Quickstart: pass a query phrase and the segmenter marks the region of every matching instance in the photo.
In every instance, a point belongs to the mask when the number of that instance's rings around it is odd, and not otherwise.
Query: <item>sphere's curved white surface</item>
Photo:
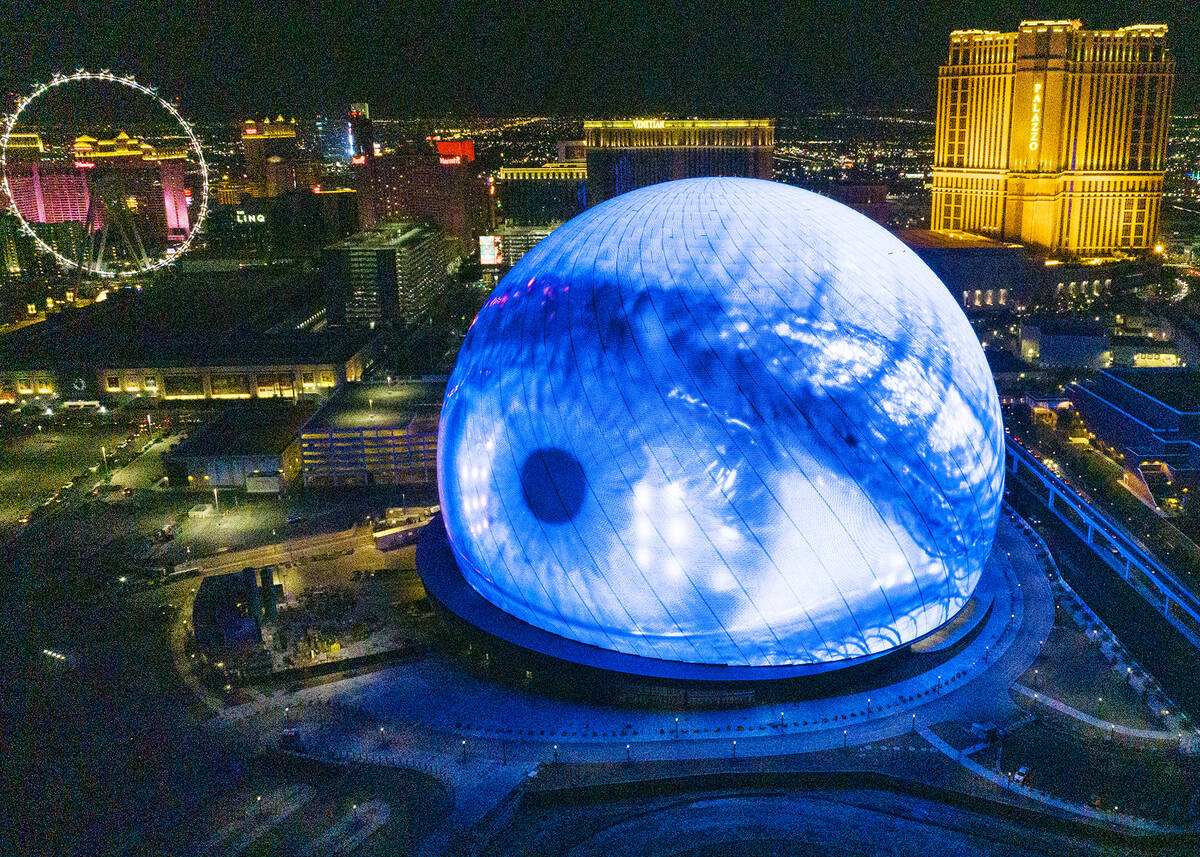
[[[714,664],[761,665],[821,663],[875,654],[912,641],[945,622],[967,603],[993,541],[1003,484],[1003,440],[998,398],[982,351],[965,317],[937,277],[895,237],[846,206],[789,186],[749,179],[711,178],[664,183],[624,194],[585,212],[552,233],[521,260],[493,292],[468,334],[446,394],[439,445],[439,489],[450,542],[466,580],[487,600],[526,622],[574,640],[643,657]]]

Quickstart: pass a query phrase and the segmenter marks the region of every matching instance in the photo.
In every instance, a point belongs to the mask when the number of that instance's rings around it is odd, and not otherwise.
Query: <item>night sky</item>
[[[10,0],[0,11],[0,91],[22,91],[54,71],[105,67],[132,74],[181,98],[185,110],[196,118],[232,118],[248,114],[341,112],[349,101],[368,100],[375,114],[389,116],[546,114],[606,116],[654,113],[713,115],[784,115],[822,107],[909,107],[932,111],[937,65],[945,59],[950,29],[972,27],[1013,31],[1021,18],[1079,17],[1088,28],[1166,22],[1177,61],[1176,109],[1194,107],[1200,74],[1200,9],[1194,0],[1071,2],[1011,0],[942,3],[887,0],[737,4],[650,2],[423,2],[390,4],[194,2],[89,3]]]

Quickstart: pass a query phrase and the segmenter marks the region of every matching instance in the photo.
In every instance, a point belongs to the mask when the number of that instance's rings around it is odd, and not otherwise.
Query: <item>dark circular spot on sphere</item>
[[[536,518],[547,523],[564,523],[574,518],[582,506],[586,489],[586,478],[580,462],[569,452],[556,448],[542,448],[531,453],[522,465],[520,477],[524,498],[527,505]]]

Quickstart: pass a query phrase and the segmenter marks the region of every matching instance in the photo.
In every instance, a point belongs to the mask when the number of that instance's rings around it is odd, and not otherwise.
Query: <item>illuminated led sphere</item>
[[[925,636],[954,617],[973,593],[994,538],[1003,484],[1003,438],[998,397],[981,348],[961,310],[936,276],[894,236],[860,214],[827,198],[782,184],[739,178],[703,178],[657,184],[613,198],[561,226],[523,257],[492,293],[467,336],[444,400],[438,456],[440,497],[450,544],[465,579],[485,599],[520,620],[574,641],[645,658],[738,666],[823,664],[877,655]]]

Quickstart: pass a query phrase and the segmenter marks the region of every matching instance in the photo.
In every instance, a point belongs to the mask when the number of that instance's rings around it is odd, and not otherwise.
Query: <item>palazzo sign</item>
[[[1035,82],[1032,100],[1032,105],[1029,147],[1030,151],[1037,151],[1040,144],[1040,132],[1042,115],[1043,93],[1042,95],[1043,86],[1042,82]]]

